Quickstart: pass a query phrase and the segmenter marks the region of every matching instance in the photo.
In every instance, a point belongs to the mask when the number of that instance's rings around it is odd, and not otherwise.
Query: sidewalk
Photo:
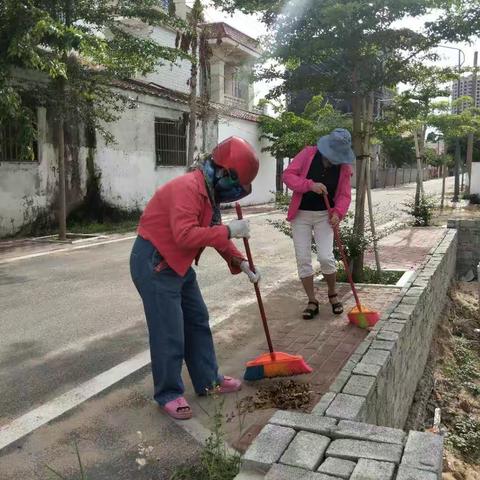
[[[199,451],[199,443],[184,432],[184,427],[198,439],[203,438],[211,423],[210,416],[214,407],[212,398],[194,396],[187,374],[184,379],[187,387],[186,396],[191,403],[195,415],[194,420],[177,424],[162,414],[151,399],[151,381],[149,368],[145,368],[106,391],[12,445],[0,453],[0,469],[4,480],[17,480],[31,478],[42,480],[52,478],[45,469],[46,463],[72,479],[78,471],[72,443],[76,438],[87,473],[92,480],[107,479],[168,479],[175,466],[194,461]],[[306,301],[300,285],[296,280],[285,284],[265,296],[265,308],[271,329],[275,349],[302,355],[315,371],[309,375],[294,377],[295,382],[309,383],[312,393],[310,408],[329,387],[352,353],[368,333],[347,323],[346,314],[334,316],[329,306],[324,284],[317,283],[318,297],[321,302],[319,317],[312,321],[304,321],[299,317]],[[266,345],[256,304],[241,309],[243,314],[230,317],[213,330],[221,373],[239,377],[243,374],[245,362],[266,351]],[[390,268],[413,268],[419,264],[445,231],[440,228],[409,229],[392,234],[380,243],[381,260]],[[243,452],[273,413],[274,409],[256,410],[247,414],[239,431],[237,401],[256,394],[258,389],[273,384],[276,379],[245,384],[240,394],[225,396],[223,411],[227,419],[234,415],[225,425],[226,440]],[[397,295],[398,287],[367,286],[358,288],[362,303],[383,312]],[[348,285],[339,285],[339,293],[347,312],[354,304]]]
[[[56,252],[62,252],[75,249],[84,248],[94,245],[106,244],[133,238],[137,234],[133,231],[126,233],[100,233],[89,238],[78,239],[72,242],[60,242],[48,241],[37,238],[16,238],[4,240],[0,240],[0,263],[9,262],[20,257],[28,258],[30,256],[41,255]],[[266,204],[242,208],[245,216],[262,215],[276,211],[275,205],[271,204]],[[236,217],[235,209],[229,208],[221,211],[224,222]]]

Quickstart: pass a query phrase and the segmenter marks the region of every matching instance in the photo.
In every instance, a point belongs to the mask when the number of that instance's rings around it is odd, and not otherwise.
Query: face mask
[[[235,171],[230,169],[225,176],[226,170],[222,169],[218,171],[218,177],[214,183],[215,199],[217,203],[231,203],[237,201],[246,196],[250,193],[251,188],[247,189],[240,185]]]

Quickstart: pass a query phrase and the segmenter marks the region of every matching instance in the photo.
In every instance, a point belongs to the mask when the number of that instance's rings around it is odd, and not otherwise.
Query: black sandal
[[[314,318],[319,312],[319,305],[318,301],[309,301],[307,307],[303,312],[303,319],[310,320]],[[314,309],[308,307],[311,305],[315,305]]]
[[[341,302],[338,302],[331,304],[332,309],[332,313],[338,315],[342,314],[344,310],[343,308],[343,304]],[[333,295],[328,295],[328,298],[331,299],[339,296],[337,295],[339,294],[331,294]]]

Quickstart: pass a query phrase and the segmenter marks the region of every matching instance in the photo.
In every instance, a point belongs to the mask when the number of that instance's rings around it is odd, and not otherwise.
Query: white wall
[[[101,173],[101,192],[104,199],[111,204],[124,209],[130,209],[143,208],[151,197],[157,188],[169,180],[185,172],[185,167],[156,167],[154,122],[156,117],[178,120],[182,116],[181,106],[158,98],[139,96],[138,108],[125,111],[119,121],[109,127],[116,139],[116,144],[105,145],[102,139],[99,139],[95,156],[95,164]]]
[[[472,165],[472,174],[470,192],[472,194],[480,194],[480,162],[473,162]]]
[[[148,82],[153,82],[165,87],[184,93],[189,93],[190,89],[187,83],[190,77],[191,62],[185,60],[180,60],[174,64],[166,63],[157,67],[155,72],[143,77],[142,80]],[[151,38],[158,43],[167,47],[175,48],[175,43],[176,33],[172,30],[160,27],[155,27],[150,35]]]
[[[44,109],[39,109],[38,116],[38,161],[30,162],[0,162],[0,237],[14,234],[20,230],[24,225],[28,225],[44,214],[52,214],[52,205],[56,198],[58,177],[57,160],[57,151],[51,141],[46,120],[46,113]],[[78,184],[74,189],[80,189],[79,195],[83,196],[85,192],[86,164],[88,149],[84,147],[79,147],[78,154]],[[67,180],[67,191],[71,189],[71,172],[70,165],[67,160],[66,168]],[[74,202],[79,199],[69,199]]]
[[[262,152],[262,149],[265,145],[259,139],[259,131],[258,126],[255,122],[229,117],[220,117],[218,127],[218,140],[219,142],[233,135],[243,138],[251,144],[258,154],[260,162],[260,167],[259,172],[252,186],[252,193],[240,202],[244,205],[249,205],[267,203],[273,200],[275,187],[276,164],[274,159],[268,152]]]

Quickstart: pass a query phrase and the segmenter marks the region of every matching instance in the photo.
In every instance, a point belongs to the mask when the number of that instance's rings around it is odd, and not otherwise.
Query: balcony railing
[[[244,99],[225,94],[224,97],[225,105],[226,105],[244,110],[248,110],[248,102]]]

